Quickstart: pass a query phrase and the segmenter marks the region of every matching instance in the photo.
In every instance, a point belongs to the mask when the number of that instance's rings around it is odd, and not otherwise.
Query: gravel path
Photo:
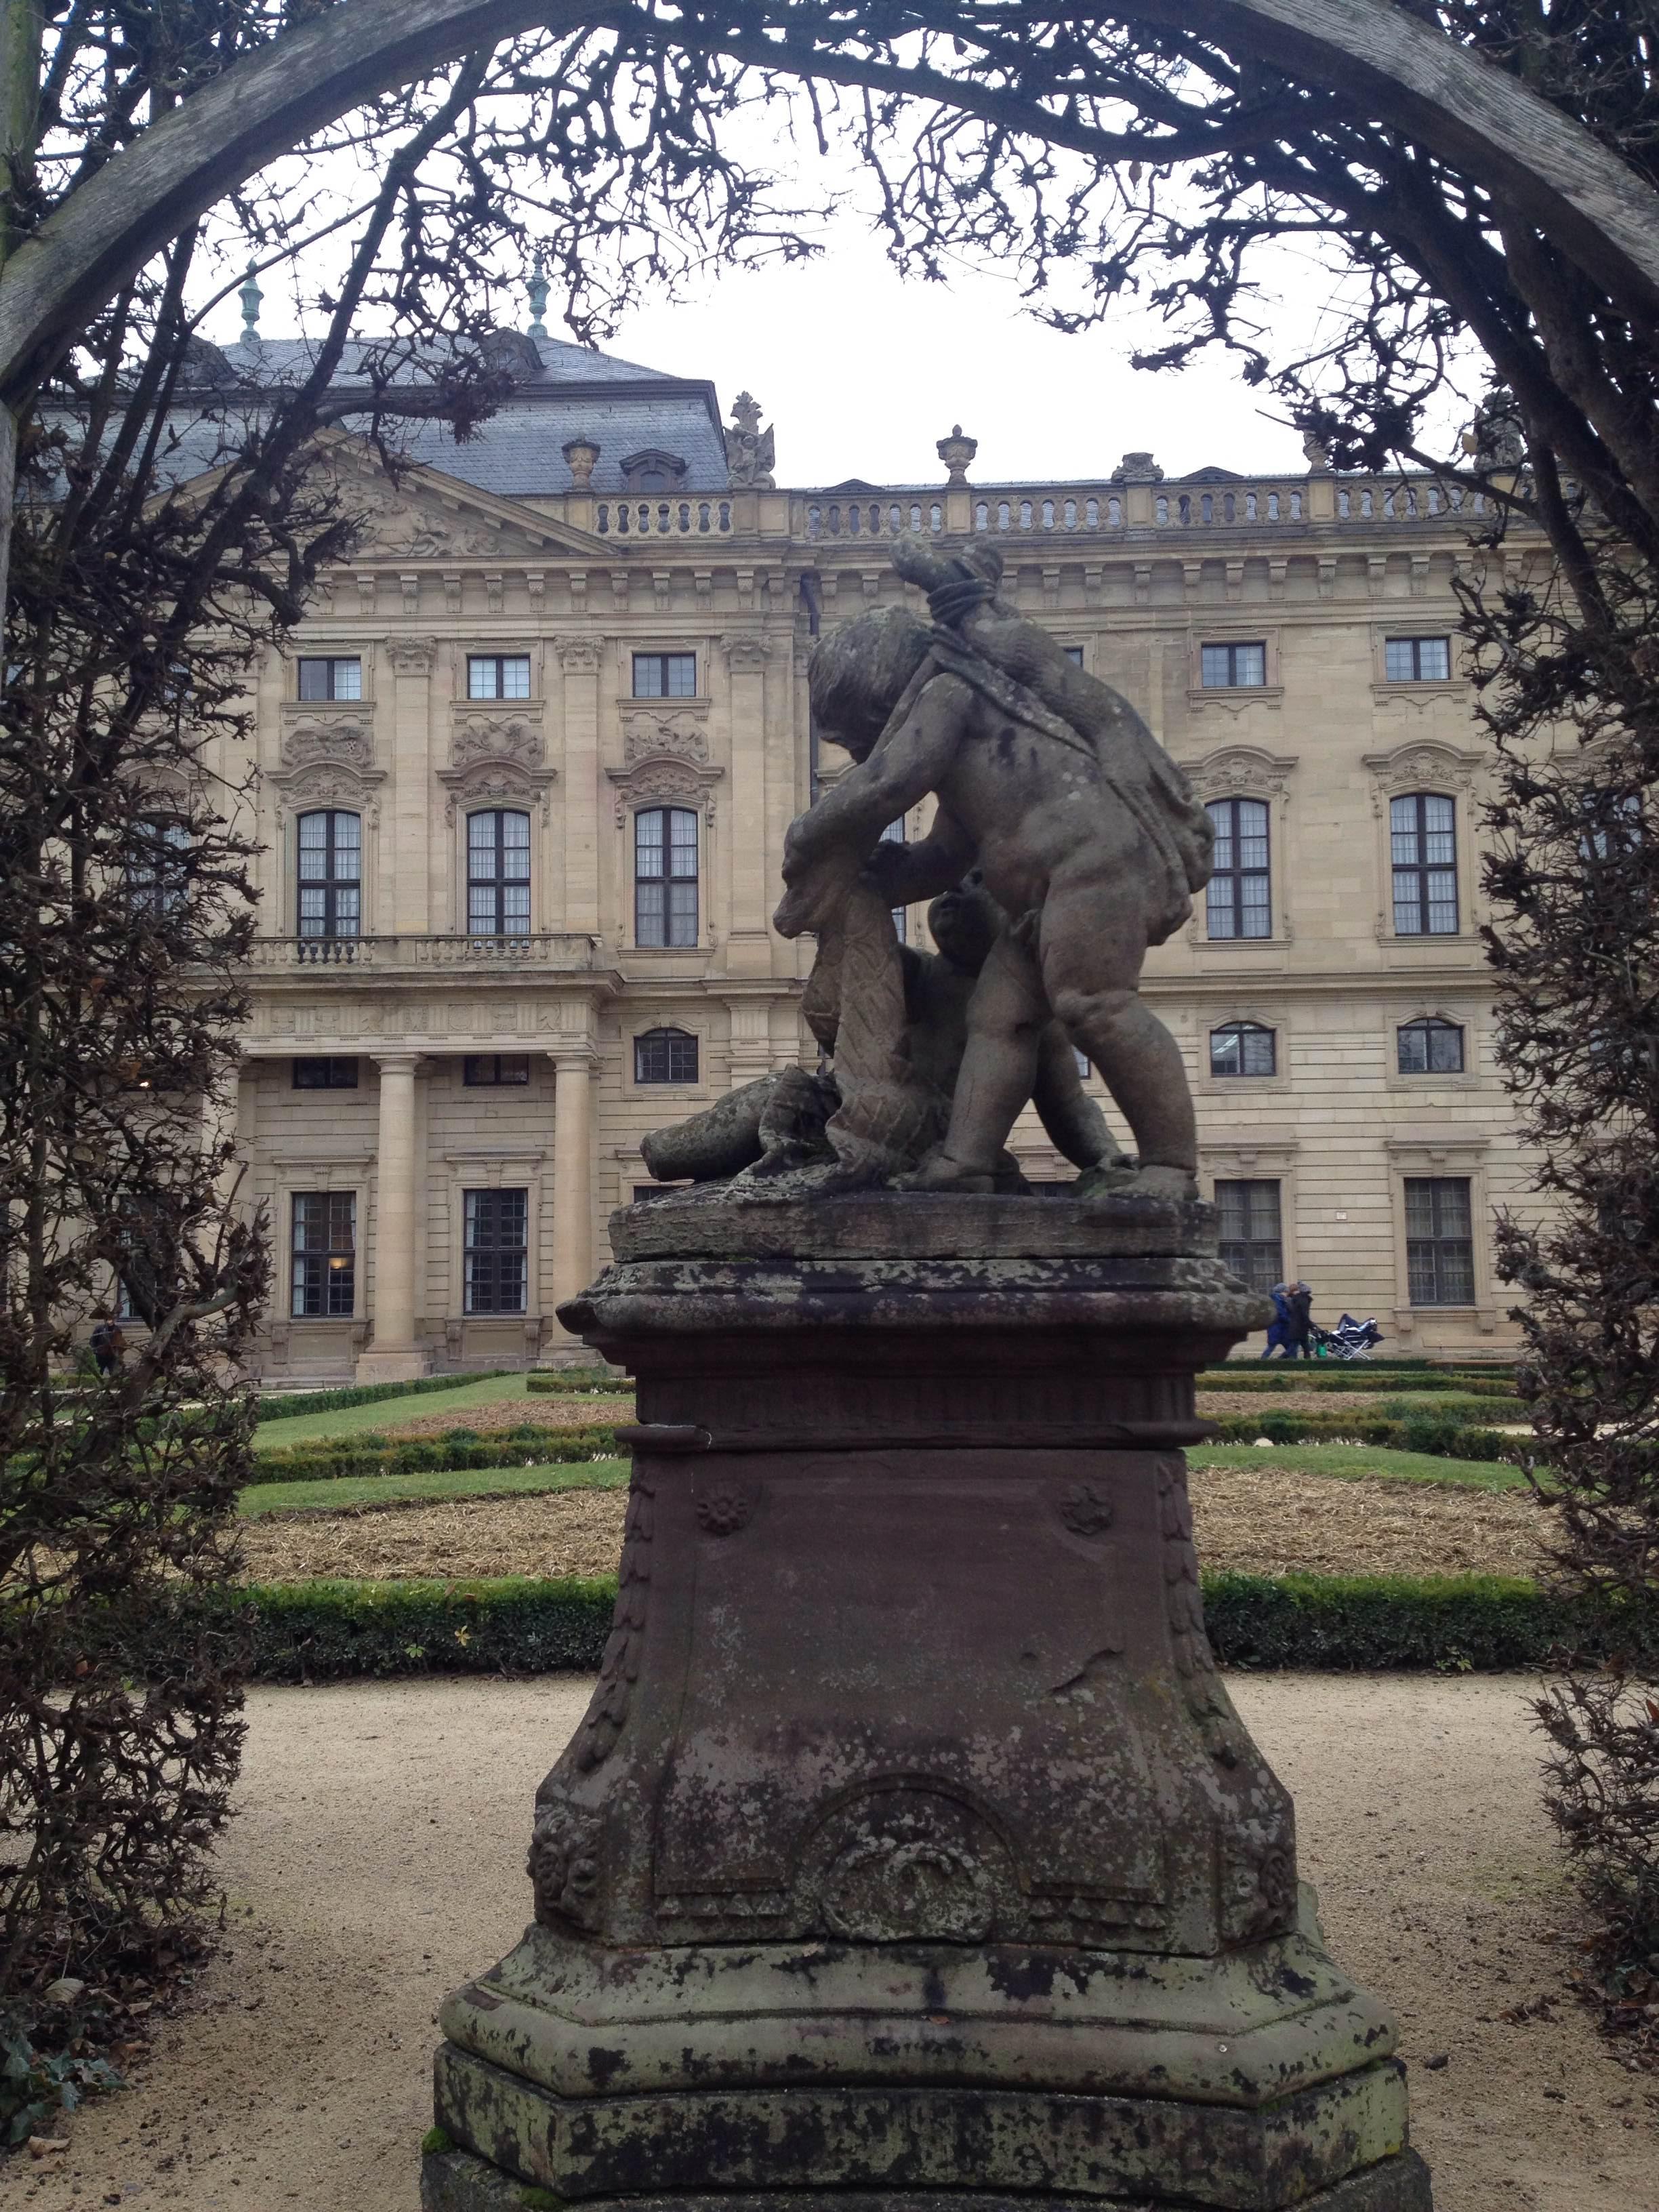
[[[1192,1472],[1190,1478],[1199,1545],[1206,1567],[1254,1572],[1534,1573],[1539,1565],[1539,1510],[1527,1493],[1496,1493],[1384,1480],[1354,1481],[1252,1464]],[[627,1493],[569,1491],[516,1498],[372,1507],[339,1515],[265,1516],[248,1524],[245,1544],[249,1578],[266,1582],[337,1575],[378,1579],[410,1576],[591,1575],[613,1571],[619,1551]]]
[[[511,1947],[529,1910],[522,1865],[532,1790],[585,1705],[588,1683],[567,1678],[525,1685],[460,1681],[260,1692],[252,1696],[242,1815],[222,1850],[234,1908],[225,1951],[188,2011],[162,2023],[129,2093],[91,2105],[72,2124],[66,2157],[1,2169],[3,2202],[51,2212],[118,2203],[185,2212],[415,2212],[416,2144],[429,2119],[428,2067],[438,1997]],[[1304,1873],[1320,1886],[1326,1933],[1337,1959],[1395,2005],[1412,2071],[1415,2140],[1436,2169],[1436,2212],[1659,2212],[1659,2088],[1620,2069],[1571,2002],[1558,1999],[1549,2019],[1510,2016],[1559,1990],[1570,1911],[1538,1797],[1536,1751],[1518,1678],[1235,1677],[1237,1701],[1297,1799]]]

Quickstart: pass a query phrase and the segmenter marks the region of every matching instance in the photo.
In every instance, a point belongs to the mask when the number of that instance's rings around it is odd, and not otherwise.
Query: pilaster
[[[415,1077],[421,1056],[412,1052],[374,1054],[380,1077],[372,1344],[357,1360],[356,1373],[359,1382],[410,1380],[428,1371],[428,1360],[415,1344],[416,1164]]]
[[[385,648],[392,670],[392,839],[384,858],[382,881],[391,880],[392,928],[398,933],[421,934],[438,926],[429,910],[428,854],[434,808],[430,690],[436,647],[432,639],[392,640]]]
[[[720,643],[728,669],[730,742],[732,753],[731,929],[726,951],[727,973],[759,975],[771,972],[772,944],[769,924],[774,876],[769,860],[766,834],[768,768],[765,711],[765,669],[772,650],[769,641],[757,634],[741,633],[722,636]]]
[[[585,1038],[556,1048],[550,1054],[555,1063],[555,1118],[553,1161],[552,1251],[555,1304],[559,1305],[580,1293],[592,1271],[593,1164],[592,1073],[597,1056],[592,1044]],[[572,1340],[561,1324],[559,1334],[568,1343]]]
[[[562,636],[551,641],[562,670],[565,848],[563,866],[564,929],[598,934],[600,927],[599,785],[599,687],[604,652],[603,640],[590,636]]]

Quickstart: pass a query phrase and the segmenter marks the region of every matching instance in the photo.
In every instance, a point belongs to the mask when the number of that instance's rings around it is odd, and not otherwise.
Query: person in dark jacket
[[[1310,1328],[1311,1290],[1305,1282],[1299,1281],[1290,1287],[1288,1300],[1290,1316],[1287,1357],[1311,1359]]]
[[[90,1334],[89,1346],[100,1376],[106,1378],[120,1370],[125,1351],[124,1336],[118,1323],[101,1319]]]
[[[1260,1357],[1263,1360],[1270,1358],[1277,1349],[1288,1356],[1291,1339],[1291,1315],[1287,1286],[1281,1282],[1272,1286],[1269,1293],[1273,1310],[1273,1318],[1267,1330],[1266,1346]]]

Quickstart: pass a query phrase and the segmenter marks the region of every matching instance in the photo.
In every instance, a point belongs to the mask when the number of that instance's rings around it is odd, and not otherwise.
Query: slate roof
[[[592,483],[600,495],[623,491],[622,458],[656,447],[687,463],[686,492],[722,492],[727,483],[727,462],[715,387],[707,380],[683,379],[558,339],[503,334],[517,356],[518,388],[468,440],[459,444],[447,423],[424,421],[387,422],[388,441],[405,449],[412,460],[496,495],[510,497],[566,492],[573,482],[561,447],[579,435],[601,448]],[[184,477],[214,465],[223,433],[220,427],[258,409],[257,392],[299,378],[314,355],[306,339],[266,340],[255,337],[222,349],[202,349],[202,384],[216,390],[213,413],[174,423],[179,442],[169,463],[173,472]],[[361,366],[367,344],[349,346],[332,389],[341,392],[369,389]],[[416,388],[430,381],[435,362],[416,359],[392,379],[392,388]],[[523,374],[525,358],[537,359],[539,368]],[[348,415],[340,426],[349,433],[354,419]]]

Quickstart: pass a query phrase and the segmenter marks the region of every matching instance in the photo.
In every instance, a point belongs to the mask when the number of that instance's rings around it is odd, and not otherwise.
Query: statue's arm
[[[1098,1104],[1084,1089],[1071,1043],[1060,1023],[1051,1020],[1045,1025],[1039,1043],[1037,1072],[1033,1091],[1033,1103],[1046,1133],[1062,1155],[1081,1170],[1117,1157],[1118,1150]]]
[[[975,863],[976,851],[971,837],[956,818],[941,807],[927,836],[914,844],[884,842],[878,844],[866,866],[866,878],[894,904],[908,904],[933,897],[952,888]]]
[[[965,720],[973,708],[973,694],[957,678],[939,675],[925,686],[900,727],[884,733],[867,758],[853,769],[792,824],[786,841],[783,877],[788,883],[833,847],[854,849],[861,864],[885,826],[935,787],[947,772],[959,744]]]

